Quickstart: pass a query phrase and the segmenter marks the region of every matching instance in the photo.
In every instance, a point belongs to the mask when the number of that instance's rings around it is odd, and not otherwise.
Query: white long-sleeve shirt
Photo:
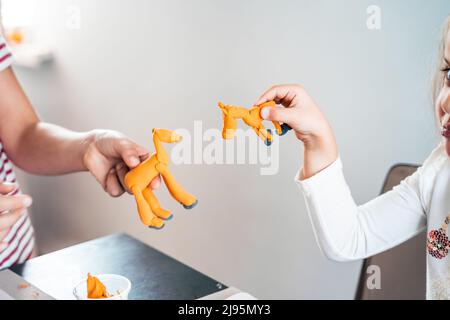
[[[362,259],[394,247],[419,233],[427,227],[428,240],[424,247],[427,252],[427,299],[450,299],[450,255],[446,255],[450,248],[446,227],[449,222],[450,208],[450,158],[446,153],[444,144],[441,143],[414,174],[407,178],[392,190],[360,206],[355,203],[344,177],[340,158],[323,170],[312,177],[301,181],[296,177],[297,182],[303,192],[318,243],[324,253],[333,260],[344,261]]]

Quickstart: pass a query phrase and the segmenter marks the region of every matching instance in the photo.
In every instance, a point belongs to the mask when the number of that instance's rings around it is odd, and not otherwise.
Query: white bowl
[[[109,294],[113,295],[107,298],[93,299],[87,297],[87,277],[82,280],[74,287],[73,292],[74,296],[79,300],[128,300],[128,295],[131,289],[131,282],[126,278],[120,275],[112,274],[102,274],[98,275],[95,275],[105,286]]]

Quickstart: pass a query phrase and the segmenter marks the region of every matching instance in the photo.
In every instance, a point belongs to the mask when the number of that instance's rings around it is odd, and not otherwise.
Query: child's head
[[[439,122],[441,123],[445,113],[450,113],[450,76],[449,72],[450,66],[450,15],[444,25],[441,43],[440,42],[438,56],[437,67],[433,81],[433,100]]]
[[[435,75],[433,83],[433,98],[436,110],[436,115],[439,121],[442,125],[442,134],[445,139],[445,146],[447,154],[450,156],[450,116],[449,118],[450,110],[450,15],[446,21],[444,27],[441,44],[440,44],[438,60],[438,68]]]

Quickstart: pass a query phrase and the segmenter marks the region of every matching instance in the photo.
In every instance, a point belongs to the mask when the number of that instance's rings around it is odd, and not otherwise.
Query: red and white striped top
[[[26,211],[21,217],[10,229],[6,236],[2,239],[0,239],[1,242],[5,242],[9,245],[4,250],[0,251],[0,270],[8,267],[16,263],[22,263],[32,256],[35,241],[34,238],[34,231],[29,217]],[[15,174],[11,163],[0,141],[0,182],[12,182],[17,184]],[[0,35],[0,72],[10,66],[12,62],[12,57],[10,52],[3,37]],[[14,192],[16,194],[20,192],[19,189]],[[3,92],[2,94],[8,94]]]
[[[7,47],[5,39],[0,35],[0,71],[4,70],[5,69],[11,65],[12,61],[12,57],[11,53]]]

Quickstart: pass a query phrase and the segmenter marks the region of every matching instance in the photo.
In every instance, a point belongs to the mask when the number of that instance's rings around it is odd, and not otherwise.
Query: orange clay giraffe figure
[[[250,109],[243,107],[228,105],[218,102],[218,107],[222,110],[224,123],[222,134],[223,139],[231,139],[234,137],[237,126],[237,119],[241,119],[256,132],[256,133],[264,142],[267,146],[271,145],[273,139],[271,130],[264,127],[263,123],[263,119],[260,114],[262,108],[267,107],[272,107],[277,106],[273,100],[265,103],[255,106]],[[274,125],[278,135],[282,136],[291,129],[287,124],[281,124],[276,121],[272,121],[273,125]]]
[[[177,182],[168,169],[169,157],[167,153],[163,147],[162,142],[169,143],[179,142],[182,137],[170,130],[164,129],[153,129],[153,140],[155,148],[155,153],[150,157],[139,165],[127,173],[124,179],[125,185],[133,194],[135,198],[140,218],[143,224],[153,228],[160,229],[164,226],[164,220],[169,220],[172,216],[170,212],[160,207],[158,200],[153,193],[148,187],[151,181],[160,174],[162,177],[172,197],[182,204],[185,209],[191,209],[195,207],[198,201],[194,196],[186,192]]]

